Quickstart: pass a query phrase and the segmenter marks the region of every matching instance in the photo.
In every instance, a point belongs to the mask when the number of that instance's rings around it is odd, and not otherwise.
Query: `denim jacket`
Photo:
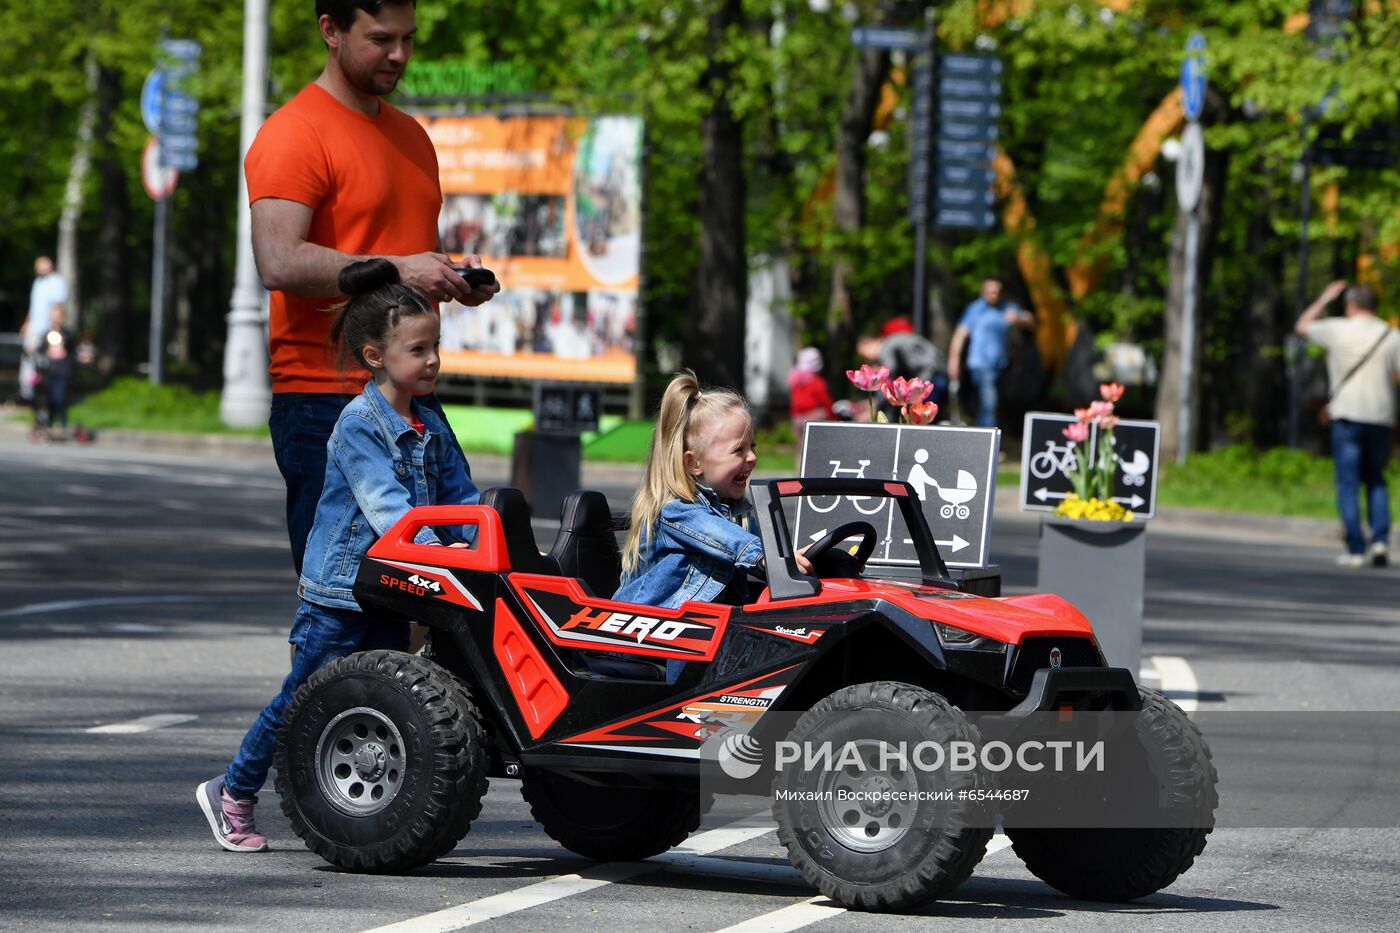
[[[466,463],[451,442],[447,427],[433,410],[414,402],[413,409],[425,427],[422,437],[389,405],[373,381],[342,411],[328,442],[325,482],[307,544],[298,593],[304,600],[327,607],[359,609],[352,592],[360,562],[372,544],[413,506],[435,504],[476,504],[480,498]],[[414,537],[415,544],[444,544],[430,527],[424,527]]]
[[[744,569],[756,567],[764,555],[760,538],[733,519],[751,522],[752,508],[746,500],[730,506],[720,501],[712,489],[700,485],[696,503],[674,498],[665,504],[657,521],[642,540],[641,562],[635,571],[625,575],[614,600],[673,609],[688,601],[715,602],[735,579],[744,580]]]

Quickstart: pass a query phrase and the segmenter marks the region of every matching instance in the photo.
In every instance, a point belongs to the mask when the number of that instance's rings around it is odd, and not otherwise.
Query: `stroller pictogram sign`
[[[991,429],[875,424],[816,423],[808,425],[804,440],[801,472],[803,476],[904,479],[914,487],[945,562],[951,567],[986,567],[1000,432]],[[862,520],[872,523],[880,535],[871,563],[896,565],[917,564],[917,553],[890,498],[816,496],[799,499],[795,533],[799,546],[816,540],[841,523]]]
[[[1024,422],[1020,488],[1020,509],[1035,511],[1052,511],[1074,489],[1069,475],[1077,471],[1080,445],[1071,443],[1063,434],[1064,428],[1076,420],[1072,415],[1028,411]],[[1159,425],[1153,421],[1121,420],[1114,429],[1114,477],[1113,498],[1135,514],[1147,518],[1155,516],[1155,491],[1159,444]],[[1091,428],[1090,449],[1097,450],[1098,436],[1096,428]]]

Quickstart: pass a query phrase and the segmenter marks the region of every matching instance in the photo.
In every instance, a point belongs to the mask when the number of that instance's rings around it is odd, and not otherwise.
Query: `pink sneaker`
[[[230,797],[224,787],[223,777],[219,777],[199,785],[196,793],[201,809],[206,817],[217,841],[226,850],[237,852],[262,852],[268,850],[267,839],[256,830],[254,819],[255,800],[237,801]]]

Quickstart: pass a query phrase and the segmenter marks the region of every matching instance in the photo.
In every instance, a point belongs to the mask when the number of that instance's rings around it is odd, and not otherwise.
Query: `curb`
[[[1259,538],[1310,543],[1335,544],[1341,540],[1339,521],[1182,508],[1160,508],[1149,524],[1155,530],[1229,538]],[[197,434],[119,429],[98,429],[98,445],[123,449],[202,455],[272,458],[272,445],[269,436]],[[643,472],[641,464],[589,461],[583,462],[581,482],[584,486],[613,485],[634,486],[640,483]],[[1040,513],[1020,511],[1017,489],[1000,488],[994,506],[994,516],[1009,521],[1038,522]],[[509,456],[468,452],[474,475],[509,477],[512,468]],[[0,434],[27,437],[28,425],[0,418]],[[789,473],[758,470],[754,477],[764,479],[784,477]]]

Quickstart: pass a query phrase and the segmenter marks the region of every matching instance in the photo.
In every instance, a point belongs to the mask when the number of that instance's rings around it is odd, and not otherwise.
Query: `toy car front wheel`
[[[779,841],[787,848],[790,860],[821,893],[851,908],[874,910],[903,910],[947,894],[968,877],[984,853],[992,832],[982,792],[989,790],[988,777],[980,767],[956,770],[927,758],[913,761],[909,753],[923,742],[949,748],[954,741],[977,742],[978,733],[958,709],[936,694],[904,683],[880,682],[848,686],[826,697],[803,715],[787,738],[804,757],[784,768],[773,784]]]
[[[487,788],[485,736],[470,696],[445,671],[424,659],[393,651],[371,651],[340,658],[315,673],[286,710],[278,735],[276,787],[284,814],[310,849],[332,863],[348,869],[371,872],[403,872],[431,862],[452,850],[478,814]]]
[[[1035,876],[1068,895],[1089,900],[1124,901],[1142,897],[1166,887],[1193,865],[1195,857],[1203,851],[1218,801],[1216,772],[1200,731],[1184,712],[1155,689],[1139,687],[1144,706],[1135,724],[1137,758],[1096,784],[1079,781],[1070,790],[1081,804],[1086,800],[1106,812],[1131,810],[1142,813],[1146,794],[1171,803],[1161,826],[1140,828],[1070,828],[1015,826],[1015,812],[1008,814],[1006,831],[1016,853]]]
[[[581,856],[606,861],[633,861],[659,854],[684,841],[699,825],[713,800],[711,794],[702,794],[696,780],[670,779],[656,786],[638,787],[610,783],[607,776],[583,777],[550,771],[528,770],[522,777],[521,792],[534,818],[555,841]]]

